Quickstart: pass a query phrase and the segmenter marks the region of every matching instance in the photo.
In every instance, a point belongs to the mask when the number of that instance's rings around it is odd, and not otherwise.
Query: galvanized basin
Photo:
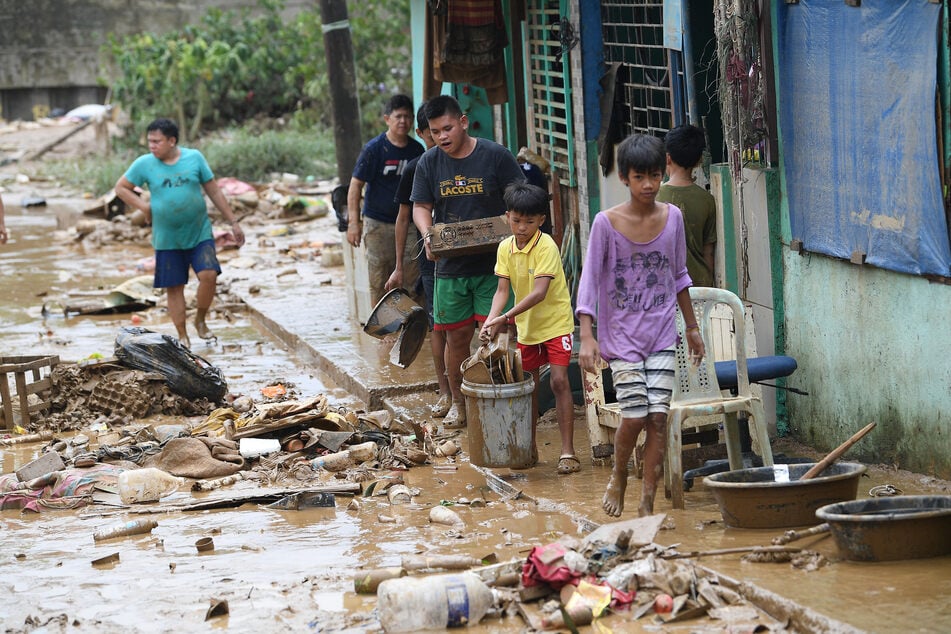
[[[774,475],[774,468],[769,466],[737,470],[710,475],[704,478],[704,485],[711,490],[719,506],[724,521],[728,526],[740,528],[783,528],[818,524],[815,513],[818,508],[829,504],[856,499],[859,477],[866,471],[866,467],[858,463],[836,463],[828,467],[816,477],[803,481],[798,479],[816,463],[788,464],[789,482],[776,482]]]
[[[822,521],[828,523],[840,553],[846,559],[857,561],[884,561],[933,557],[951,554],[951,495],[922,495],[864,499],[827,505],[817,510],[816,515]]]

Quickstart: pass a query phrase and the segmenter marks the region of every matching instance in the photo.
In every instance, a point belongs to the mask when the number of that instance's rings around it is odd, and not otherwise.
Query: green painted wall
[[[848,456],[861,461],[891,464],[943,478],[951,478],[951,341],[948,317],[951,313],[951,288],[913,277],[810,254],[800,255],[784,249],[785,277],[786,352],[799,361],[794,384],[810,393],[809,397],[789,393],[787,404],[792,435],[824,451],[831,450],[869,422],[878,422],[876,429],[849,450]]]

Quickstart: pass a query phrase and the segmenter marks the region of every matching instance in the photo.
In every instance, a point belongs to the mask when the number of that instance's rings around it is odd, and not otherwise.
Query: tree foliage
[[[111,39],[105,49],[114,69],[113,96],[129,115],[131,126],[140,131],[148,121],[160,116],[176,117],[184,137],[194,138],[204,130],[239,124],[258,116],[277,117],[293,114],[305,125],[331,126],[331,107],[319,10],[304,11],[291,19],[282,18],[282,0],[260,0],[256,10],[239,12],[210,9],[199,23],[162,34],[144,33]],[[356,73],[364,134],[368,137],[379,129],[382,104],[391,94],[410,90],[409,0],[349,1]]]

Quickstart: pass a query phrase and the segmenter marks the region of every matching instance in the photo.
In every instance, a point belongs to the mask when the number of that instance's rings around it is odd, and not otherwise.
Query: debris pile
[[[205,414],[213,410],[214,405],[206,399],[190,399],[174,393],[166,384],[163,374],[128,369],[111,358],[99,361],[79,364],[61,363],[54,368],[51,374],[52,389],[51,410],[48,416],[31,423],[31,431],[47,430],[61,432],[105,426],[113,427],[130,424],[133,420],[155,415],[192,416]]]

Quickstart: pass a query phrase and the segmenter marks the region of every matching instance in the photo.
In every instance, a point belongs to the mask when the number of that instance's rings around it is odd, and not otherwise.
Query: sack
[[[215,403],[220,403],[228,389],[222,373],[219,369],[186,348],[175,338],[138,327],[122,327],[116,339],[114,353],[119,362],[128,367],[140,370],[160,373],[171,391],[187,398],[206,398]]]

